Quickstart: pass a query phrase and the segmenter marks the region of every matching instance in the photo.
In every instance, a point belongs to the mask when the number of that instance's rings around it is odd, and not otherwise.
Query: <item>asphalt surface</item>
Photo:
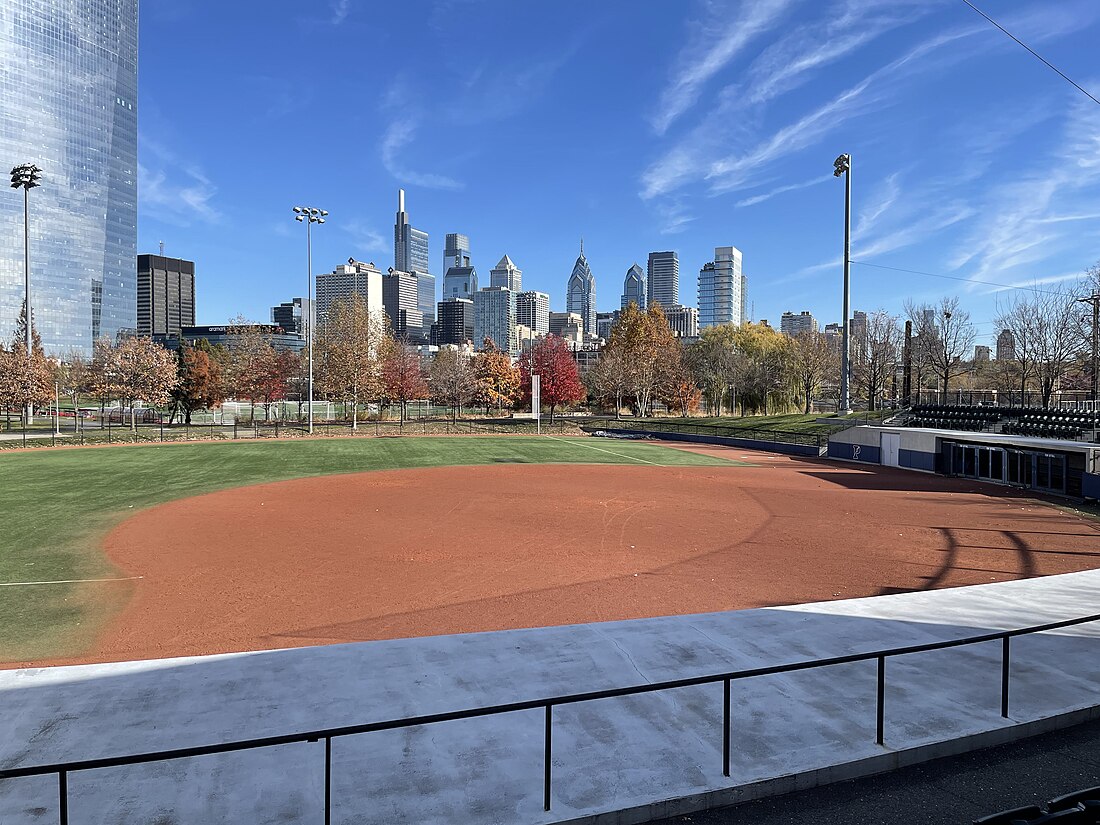
[[[963,755],[941,759],[892,772],[701,813],[657,821],[655,825],[805,825],[809,823],[836,823],[844,825],[965,825],[982,816],[1030,804],[1042,804],[1051,798],[1100,784],[1100,721],[1091,723]]]

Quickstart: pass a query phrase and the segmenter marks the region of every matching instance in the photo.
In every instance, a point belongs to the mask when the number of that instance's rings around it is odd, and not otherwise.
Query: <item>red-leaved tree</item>
[[[407,416],[408,401],[427,398],[430,392],[418,354],[411,348],[400,342],[392,341],[386,349],[382,364],[382,379],[385,391],[390,400],[399,404],[400,422],[404,422]]]
[[[520,358],[521,389],[525,403],[531,403],[531,377],[533,373],[540,376],[540,396],[542,404],[549,406],[552,424],[556,408],[581,401],[586,398],[586,390],[582,382],[570,348],[564,339],[555,335],[548,335]]]

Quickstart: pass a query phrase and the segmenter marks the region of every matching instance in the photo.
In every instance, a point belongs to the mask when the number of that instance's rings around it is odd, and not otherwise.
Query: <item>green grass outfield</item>
[[[118,577],[99,548],[104,533],[140,508],[225,488],[310,476],[406,468],[503,463],[588,463],[651,466],[729,465],[729,461],[639,441],[567,437],[479,436],[267,441],[24,451],[0,454],[0,662],[76,655],[90,644],[103,621],[126,600],[130,591],[126,583],[9,584],[27,582],[53,582]]]

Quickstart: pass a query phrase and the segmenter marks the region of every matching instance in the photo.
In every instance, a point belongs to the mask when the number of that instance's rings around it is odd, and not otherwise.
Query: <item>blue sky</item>
[[[845,151],[854,155],[853,259],[952,277],[955,281],[853,265],[853,308],[901,310],[902,302],[959,294],[987,339],[1002,291],[972,281],[1018,284],[1064,282],[1100,259],[1100,109],[957,0],[747,0],[518,3],[506,0],[412,0],[408,2],[245,0],[214,5],[207,0],[152,0],[141,7],[139,249],[196,260],[199,323],[219,323],[239,313],[265,321],[271,305],[305,292],[305,240],[290,211],[296,203],[326,208],[331,219],[314,233],[314,273],[353,258],[393,266],[392,230],[398,187],[405,187],[412,224],[430,233],[433,270],[439,277],[445,232],[469,234],[474,262],[483,277],[506,252],[524,272],[524,287],[549,292],[553,309],[563,309],[565,286],[583,235],[601,310],[617,308],[625,272],[654,249],[679,251],[682,303],[695,304],[697,271],[719,245],[741,248],[756,320],[809,308],[822,323],[840,320],[843,184],[831,176],[833,158]],[[1093,0],[980,0],[983,9],[1100,97],[1100,4]]]

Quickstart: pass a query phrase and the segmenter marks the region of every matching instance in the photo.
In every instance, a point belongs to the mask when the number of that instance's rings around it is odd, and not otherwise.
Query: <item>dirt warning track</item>
[[[104,548],[123,576],[140,576],[129,602],[82,661],[111,661],[693,613],[981,583],[1100,567],[1100,535],[1096,523],[997,488],[920,474],[768,456],[754,467],[516,465],[404,470],[313,478],[247,487],[171,502],[134,515],[107,535]]]

